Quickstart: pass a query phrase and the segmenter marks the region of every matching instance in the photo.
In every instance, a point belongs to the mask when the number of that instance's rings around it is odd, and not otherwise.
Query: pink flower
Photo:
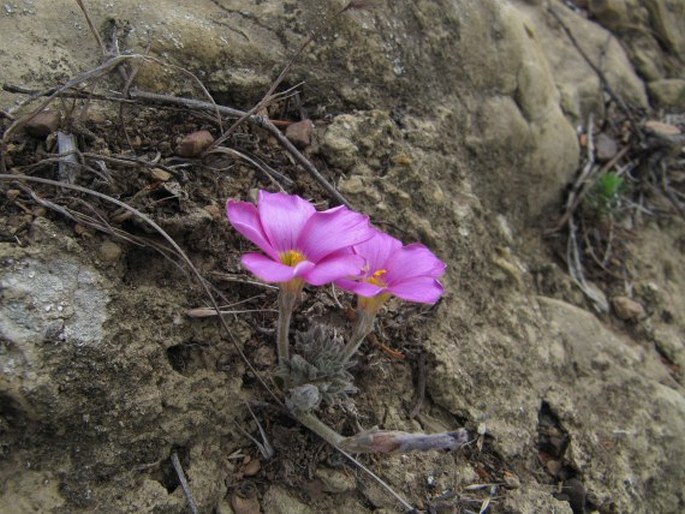
[[[227,216],[234,228],[257,246],[266,254],[248,253],[243,256],[241,261],[248,270],[261,279],[271,283],[306,282],[313,285],[322,285],[343,277],[358,275],[364,262],[362,258],[352,253],[350,247],[369,239],[373,234],[367,217],[341,206],[324,211],[317,211],[312,204],[297,195],[259,191],[257,206],[250,203],[231,200],[227,201]]]
[[[365,259],[364,272],[357,280],[346,278],[336,280],[335,284],[344,289],[355,293],[360,296],[360,307],[365,308],[379,307],[391,294],[407,301],[431,304],[436,303],[443,292],[443,287],[437,279],[444,274],[446,265],[440,260],[426,247],[417,243],[403,246],[402,242],[380,231],[376,231],[371,239],[353,246],[353,252]]]

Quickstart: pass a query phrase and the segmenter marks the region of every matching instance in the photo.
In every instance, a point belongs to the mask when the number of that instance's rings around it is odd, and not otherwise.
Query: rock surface
[[[426,243],[448,264],[444,298],[433,313],[409,314],[409,348],[421,347],[427,356],[427,400],[419,417],[407,416],[414,402],[414,359],[392,361],[368,343],[360,378],[358,423],[402,430],[446,431],[465,424],[485,451],[467,459],[462,454],[394,456],[372,460],[373,470],[415,505],[439,491],[457,490],[459,502],[487,475],[488,458],[496,459],[517,486],[496,491],[492,512],[583,512],[558,494],[553,483],[574,480],[587,508],[607,512],[677,512],[685,509],[685,307],[681,241],[684,224],[650,229],[636,252],[643,268],[634,295],[645,308],[633,331],[579,307],[583,299],[568,279],[559,278],[558,297],[539,296],[534,280],[542,270],[564,277],[544,246],[539,227],[547,225],[578,165],[577,125],[607,115],[600,82],[546,7],[551,5],[591,58],[600,60],[611,87],[634,107],[648,108],[650,99],[678,108],[658,87],[682,77],[685,36],[682,1],[590,2],[591,20],[557,2],[419,0],[415,2],[373,2],[369,8],[346,10],[295,62],[285,85],[302,82],[303,107],[316,123],[306,150],[353,205],[406,240]],[[186,500],[168,460],[173,450],[178,454],[201,512],[227,511],[236,482],[234,455],[257,450],[234,426],[253,426],[241,399],[263,394],[216,322],[187,319],[183,313],[205,300],[172,261],[109,237],[76,237],[65,219],[32,217],[26,245],[9,238],[0,245],[0,512],[187,512]],[[88,2],[96,27],[117,31],[125,48],[189,69],[221,104],[247,109],[260,99],[312,29],[344,2],[193,1]],[[265,462],[259,474],[259,499],[264,512],[366,512],[395,509],[399,504],[372,480],[354,482],[339,462],[318,463],[320,443],[267,409],[258,413],[277,449],[276,464]],[[102,58],[75,1],[10,2],[0,18],[0,32],[8,43],[0,49],[4,82],[45,89],[95,67]],[[181,178],[167,181],[161,199],[173,198],[183,215],[158,220],[207,271],[239,270],[238,239],[204,207],[224,204],[223,196],[195,206],[181,192]],[[196,81],[173,67],[147,62],[142,66],[135,86],[161,93],[207,99]],[[226,317],[242,347],[266,344],[272,317],[253,322]],[[249,188],[272,186],[258,175],[236,174],[214,179],[211,195],[225,187],[247,200]],[[540,459],[542,420],[552,420],[560,445],[545,474]],[[0,91],[0,107],[13,113],[18,97]],[[279,464],[286,483],[268,482]],[[322,201],[327,196],[313,185],[304,191]],[[234,283],[231,292],[265,294]],[[388,319],[407,314],[393,304]],[[318,451],[309,461],[295,461],[314,448]],[[264,372],[274,357],[255,363]],[[340,415],[345,431],[354,423]],[[122,89],[115,75],[110,88]]]

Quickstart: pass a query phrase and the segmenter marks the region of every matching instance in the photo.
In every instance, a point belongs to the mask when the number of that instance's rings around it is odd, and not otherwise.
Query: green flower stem
[[[347,439],[321,421],[320,419],[310,412],[304,412],[297,409],[291,409],[291,412],[294,418],[310,430],[315,433],[327,442],[335,447],[339,447]]]
[[[365,338],[373,329],[373,325],[376,315],[375,311],[359,308],[357,311],[357,319],[351,338],[345,346],[343,351],[341,364],[344,366],[354,355],[357,351]]]
[[[281,287],[278,299],[279,311],[279,315],[277,329],[277,342],[278,360],[280,366],[285,366],[289,359],[289,330],[293,309],[299,295],[299,291],[296,291],[291,288]]]

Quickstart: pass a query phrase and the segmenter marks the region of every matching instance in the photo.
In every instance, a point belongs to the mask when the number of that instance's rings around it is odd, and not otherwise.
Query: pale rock
[[[99,248],[99,253],[102,260],[106,263],[111,265],[118,262],[123,252],[121,246],[112,241],[108,240],[102,243]]]
[[[173,175],[167,171],[163,169],[159,168],[155,168],[151,171],[151,175],[153,179],[165,182],[169,181],[172,177]]]
[[[59,127],[61,119],[61,114],[57,111],[51,111],[47,110],[38,113],[27,122],[24,129],[31,135],[37,137],[46,137],[50,134],[56,131]]]
[[[336,493],[342,493],[356,489],[356,480],[353,473],[346,469],[333,469],[320,467],[316,470],[315,475],[322,483],[323,492]]]
[[[653,81],[648,83],[648,91],[656,107],[667,109],[685,109],[685,79],[677,79],[665,79]]]
[[[311,120],[307,119],[293,123],[287,126],[285,133],[286,137],[297,147],[301,149],[310,145],[311,141],[312,133],[314,126]]]
[[[298,499],[288,493],[285,488],[277,485],[271,485],[264,495],[262,502],[263,511],[267,514],[313,514],[314,512],[310,507],[303,503]]]
[[[665,0],[645,0],[644,4],[650,15],[650,19],[652,27],[659,36],[659,40],[663,42],[673,54],[680,57],[682,64],[682,56],[685,55],[685,22],[685,2],[681,1]]]
[[[569,40],[567,35],[556,22],[546,23],[542,19],[548,15],[544,9],[527,6],[519,6],[525,12],[530,24],[535,27],[536,44],[543,52],[552,70],[555,83],[559,85],[563,96],[562,101],[565,111],[579,123],[584,123],[590,113],[594,113],[596,118],[604,116],[604,99],[596,93],[601,90],[600,79]],[[644,85],[636,74],[623,48],[611,35],[607,30],[563,7],[556,4],[552,6],[564,23],[572,32],[590,58],[596,63],[601,62],[602,69],[612,88],[629,104],[647,108],[648,102]]]
[[[626,296],[614,296],[611,301],[615,312],[620,319],[627,320],[637,320],[643,318],[645,315],[645,311],[642,305],[638,302]]]

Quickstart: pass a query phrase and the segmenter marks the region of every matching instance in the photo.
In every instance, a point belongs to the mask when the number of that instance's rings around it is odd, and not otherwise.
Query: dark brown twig
[[[100,48],[103,55],[107,55],[107,51],[103,41],[96,29],[82,0],[76,0],[85,18],[91,32],[95,38]]]

